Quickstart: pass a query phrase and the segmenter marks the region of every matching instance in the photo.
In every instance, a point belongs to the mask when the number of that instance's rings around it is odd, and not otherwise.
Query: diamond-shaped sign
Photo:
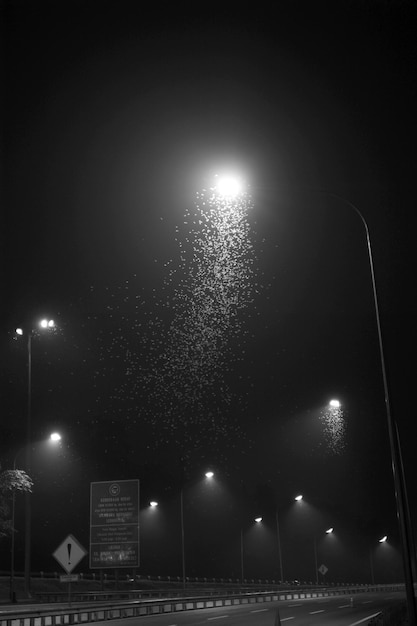
[[[87,553],[87,552],[79,542],[71,535],[68,536],[53,553],[54,558],[58,561],[65,571],[70,574],[72,571]]]
[[[322,564],[318,569],[318,570],[323,576],[327,573],[328,569],[326,566],[327,565]]]

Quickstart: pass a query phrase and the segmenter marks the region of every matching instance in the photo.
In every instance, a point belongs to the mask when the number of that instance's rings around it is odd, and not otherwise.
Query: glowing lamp
[[[218,179],[216,186],[217,193],[222,196],[230,197],[234,197],[238,195],[242,192],[243,186],[242,181],[238,178],[229,176],[225,176]]]

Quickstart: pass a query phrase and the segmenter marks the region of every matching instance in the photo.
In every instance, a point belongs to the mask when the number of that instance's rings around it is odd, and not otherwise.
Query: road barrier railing
[[[147,616],[193,610],[240,605],[325,597],[343,595],[353,595],[366,592],[379,592],[404,591],[404,585],[378,585],[378,586],[308,590],[263,592],[216,596],[193,596],[178,598],[164,598],[110,602],[105,604],[99,603],[78,605],[71,603],[38,608],[9,605],[3,607],[0,616],[0,626],[62,626],[118,619]]]

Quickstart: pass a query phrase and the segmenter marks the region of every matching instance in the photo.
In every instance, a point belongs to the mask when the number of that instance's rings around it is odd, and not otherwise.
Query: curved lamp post
[[[392,415],[386,366],[384,352],[374,265],[369,227],[365,218],[357,206],[344,197],[332,192],[324,190],[314,192],[324,197],[333,198],[341,202],[357,214],[364,228],[366,238],[369,266],[371,278],[374,308],[377,330],[380,359],[383,383],[390,448],[390,452],[395,492],[397,515],[401,541],[409,622],[410,626],[417,626],[417,613],[414,593],[413,570],[417,571],[415,554],[404,471],[402,460],[397,423]],[[237,182],[234,187],[229,179],[225,184],[219,180],[215,190],[221,194],[228,193],[239,194]]]
[[[383,345],[381,323],[371,243],[369,228],[367,222],[359,209],[347,199],[331,192],[321,191],[322,195],[335,198],[341,201],[354,211],[359,217],[364,227],[365,231],[372,286],[372,290],[377,331],[386,410],[390,447],[391,459],[395,490],[397,513],[402,547],[407,603],[410,626],[417,626],[417,615],[413,579],[413,561],[415,563],[415,555],[408,503],[407,491],[401,455],[397,425],[392,414],[386,365]]]

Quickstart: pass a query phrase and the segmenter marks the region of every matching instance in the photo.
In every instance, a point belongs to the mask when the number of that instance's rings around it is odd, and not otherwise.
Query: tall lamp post
[[[372,584],[375,584],[374,568],[373,555],[373,548],[371,547],[369,551],[370,562],[371,580]],[[382,544],[386,542],[388,537],[386,536],[388,535],[384,535],[381,539],[378,540],[378,543]]]
[[[383,383],[390,449],[391,462],[394,482],[397,515],[401,541],[409,624],[413,626],[417,626],[417,614],[413,578],[413,567],[417,572],[415,551],[413,538],[404,470],[402,462],[400,445],[397,424],[392,414],[387,373],[384,352],[377,291],[369,226],[365,218],[357,206],[344,197],[332,192],[320,189],[319,194],[324,197],[336,199],[355,212],[360,219],[365,231],[375,316],[376,322],[381,369]],[[229,179],[225,179],[228,185],[219,179],[216,188],[219,193],[240,194],[240,188],[236,183],[233,187]]]
[[[181,551],[182,569],[182,573],[183,587],[185,590],[186,584],[186,569],[185,546],[185,535],[184,512],[184,486],[182,483],[180,493],[180,511],[181,533]],[[206,479],[209,480],[213,478],[214,472],[208,470],[205,474]]]
[[[280,578],[282,584],[284,581],[283,569],[282,550],[279,520],[278,509],[276,509],[276,529],[277,543],[279,558],[280,574]]]
[[[27,409],[26,432],[26,471],[30,476],[31,464],[31,442],[32,434],[31,430],[32,394],[32,338],[34,330],[31,328],[25,332],[22,328],[16,328],[16,334],[22,336],[27,334]],[[25,551],[24,574],[24,587],[26,597],[30,597],[30,579],[31,557],[31,502],[30,493],[26,491],[25,496]],[[39,324],[40,329],[51,329],[55,327],[54,321],[49,319],[43,319]]]
[[[15,506],[16,492],[17,491],[13,490],[12,499],[12,524],[11,547],[11,556],[10,579],[10,598],[11,602],[15,602],[14,579],[15,555]],[[55,432],[50,435],[48,441],[55,444],[61,441],[61,436]],[[13,470],[16,471],[17,459],[22,449],[20,449],[16,454],[14,458],[13,465]]]
[[[284,581],[283,565],[282,552],[281,535],[280,531],[279,516],[278,507],[276,507],[275,516],[276,530],[277,544],[279,560],[280,574],[280,579],[283,584]],[[299,493],[294,499],[295,501],[300,502],[303,500],[303,495]]]
[[[243,523],[241,527],[240,538],[240,546],[241,568],[241,582],[243,585],[244,577],[244,534]],[[263,520],[262,516],[258,516],[253,520],[256,524],[260,524]]]
[[[359,217],[365,229],[369,264],[371,277],[373,298],[376,322],[385,401],[386,413],[390,446],[391,460],[395,491],[397,515],[401,539],[407,603],[409,622],[410,626],[417,626],[417,612],[414,592],[413,573],[413,565],[416,561],[408,502],[407,491],[399,441],[397,424],[392,414],[391,407],[387,372],[384,352],[376,283],[369,227],[362,213],[355,205],[345,198],[330,192],[321,192],[324,196],[336,198],[352,209]]]

